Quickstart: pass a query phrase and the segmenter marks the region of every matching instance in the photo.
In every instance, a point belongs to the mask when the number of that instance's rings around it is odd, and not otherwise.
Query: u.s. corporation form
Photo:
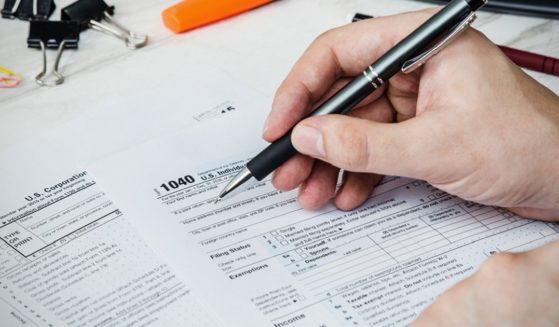
[[[179,322],[190,323],[201,326],[214,326],[213,321],[192,295],[187,283],[182,282],[170,268],[146,245],[120,211],[99,187],[86,171],[77,171],[52,180],[42,179],[39,183],[20,188],[16,186],[10,189],[20,197],[15,201],[0,200],[3,211],[0,217],[0,318],[1,326],[164,326]],[[6,175],[3,181],[10,180]]]
[[[132,101],[127,98],[113,106],[103,106],[104,114],[96,110],[82,122],[75,120],[65,127],[1,152],[0,183],[2,190],[0,198],[0,326],[7,327],[29,326],[190,326],[211,327],[224,325],[191,288],[191,282],[183,279],[151,249],[139,235],[131,222],[138,219],[129,216],[106,195],[88,171],[78,169],[75,160],[88,156],[90,152],[115,151],[107,147],[121,147],[114,139],[132,139],[137,133],[136,128],[126,128],[134,124],[122,124],[132,114],[139,116],[142,133],[139,137],[160,132],[156,128],[173,130],[196,124],[204,124],[218,116],[235,115],[241,98],[250,92],[225,78],[210,84],[219,90],[222,98],[203,91],[213,89],[199,79],[176,83],[176,89],[151,90],[157,94]],[[163,108],[169,104],[181,103],[182,110],[167,119],[159,116],[168,114]],[[118,135],[110,134],[111,129],[87,131],[88,127],[113,125],[118,126]],[[184,88],[197,91],[198,98],[185,96]],[[95,119],[101,120],[103,124],[91,123]]]
[[[268,180],[260,181],[236,196],[215,204],[215,198],[228,180],[240,170],[249,158],[266,145],[260,140],[261,117],[239,115],[233,118],[217,119],[181,134],[157,140],[92,164],[90,170],[123,211],[134,219],[131,223],[164,260],[176,269],[178,274],[191,281],[194,288],[226,322],[238,326],[395,326],[409,323],[444,290],[473,273],[486,258],[501,251],[523,251],[559,238],[559,226],[521,218],[503,209],[469,202],[441,191],[422,181],[387,176],[363,206],[350,212],[342,212],[330,205],[316,211],[303,210],[296,201],[296,192],[281,192],[273,188]]]

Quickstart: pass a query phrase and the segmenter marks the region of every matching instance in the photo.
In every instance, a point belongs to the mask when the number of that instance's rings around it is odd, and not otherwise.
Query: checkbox
[[[8,250],[8,254],[11,256],[14,256],[16,254],[15,251],[11,250],[9,252]]]
[[[284,240],[285,241],[281,241],[281,245],[284,245],[285,246],[289,244],[289,242]]]
[[[309,256],[307,254],[303,253],[301,253],[301,257],[303,258],[307,258]]]
[[[279,234],[278,233],[277,231],[272,231],[271,234],[275,236]]]
[[[296,248],[296,252],[300,253],[304,253],[304,250],[300,248],[298,248],[297,250]]]
[[[434,195],[429,195],[428,198],[430,200],[435,200],[436,198],[436,196]]]
[[[275,236],[276,240],[280,241],[284,239],[283,238],[282,236],[276,236],[276,238]]]
[[[420,186],[421,184],[421,182],[417,181],[415,181],[412,185],[416,187]]]

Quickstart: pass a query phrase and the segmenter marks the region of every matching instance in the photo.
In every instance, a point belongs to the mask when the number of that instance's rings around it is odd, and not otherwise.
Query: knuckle
[[[329,35],[330,36],[332,32],[331,30],[328,30],[321,33],[315,38],[314,42],[317,43],[322,42],[329,39]]]
[[[509,253],[499,253],[488,258],[481,266],[479,270],[479,275],[481,278],[488,279],[486,278],[493,279],[498,278],[509,274],[514,271],[514,269],[517,263],[517,254]]]
[[[333,28],[323,32],[318,35],[315,39],[315,43],[324,43],[328,44],[333,42],[332,41],[340,32],[342,28],[343,27],[336,27],[338,28]]]

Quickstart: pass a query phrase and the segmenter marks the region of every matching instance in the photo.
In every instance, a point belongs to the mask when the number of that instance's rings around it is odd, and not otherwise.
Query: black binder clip
[[[47,20],[54,11],[56,6],[53,0],[5,0],[3,9],[0,11],[3,18],[13,19],[17,18],[23,20]]]
[[[64,49],[77,49],[79,38],[80,28],[78,22],[68,21],[31,21],[29,35],[27,41],[29,48],[36,48],[41,49],[43,57],[43,67],[42,72],[35,77],[35,81],[42,86],[55,86],[64,83],[64,77],[58,72],[58,68],[61,56]],[[46,48],[53,49],[58,49],[52,73],[56,76],[56,80],[48,80],[44,78],[46,74],[47,65],[46,52]]]
[[[125,28],[114,20],[112,16],[114,13],[114,6],[109,6],[102,0],[80,0],[62,9],[61,20],[70,20],[79,22],[82,30],[89,27],[99,31],[116,37],[124,41],[126,45],[129,49],[136,49],[144,46],[147,42],[147,36],[143,34],[137,34]],[[109,24],[101,24],[102,19]]]

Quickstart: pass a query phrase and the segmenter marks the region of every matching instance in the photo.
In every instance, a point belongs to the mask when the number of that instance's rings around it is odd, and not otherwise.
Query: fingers
[[[372,103],[367,103],[365,101],[352,111],[347,116],[368,120],[379,122],[389,123],[394,121],[394,110],[391,104],[385,95],[380,98]]]
[[[484,326],[507,325],[523,326],[528,325],[545,325],[551,321],[557,321],[558,317],[553,301],[557,298],[557,276],[559,272],[559,267],[556,263],[559,258],[559,241],[522,253],[500,253],[490,257],[480,266],[477,272],[453,286],[437,298],[435,302],[422,312],[412,326]]]
[[[295,65],[277,91],[263,134],[264,139],[271,142],[283,135],[303,117],[307,116],[315,104],[331,87],[338,78],[345,76],[354,76],[362,72],[365,68],[432,15],[432,12],[422,12],[410,13],[389,17],[382,17],[344,26],[330,31],[317,38]]]
[[[394,76],[389,82],[389,86],[387,92],[387,96],[390,102],[397,113],[396,121],[404,121],[414,117],[416,114],[417,102],[419,90],[419,82],[421,73],[421,69],[419,69],[410,74],[406,74],[400,73]]]
[[[298,154],[289,160],[281,166],[274,172],[272,180],[273,186],[282,191],[288,191],[294,189],[305,181],[310,175],[314,160],[312,158]],[[392,110],[389,102],[384,96],[382,98],[372,103],[367,103],[370,101],[364,101],[365,106],[355,109],[351,114],[351,116],[383,122],[392,122]]]
[[[354,172],[366,172],[387,175],[395,175],[416,178],[422,178],[425,171],[429,169],[429,161],[422,149],[422,140],[430,136],[421,127],[422,123],[420,118],[396,124],[386,124],[350,117],[338,115],[323,116],[308,118],[297,125],[294,129],[292,135],[292,141],[294,146],[299,152],[330,163],[342,169]],[[431,140],[430,149],[436,147],[436,141]]]
[[[310,157],[298,154],[291,158],[281,166],[274,171],[272,179],[272,183],[275,188],[285,192],[292,190],[301,184],[306,179],[310,176],[314,163],[314,159]]]
[[[556,263],[559,259],[559,241],[556,240],[545,245],[532,250],[526,252],[521,255],[520,259],[529,262],[524,266],[531,267],[535,267],[537,264],[540,273],[545,273],[549,274],[552,278],[556,278],[559,274],[559,267]]]
[[[335,200],[336,207],[344,211],[349,211],[359,206],[365,202],[373,191],[375,186],[382,180],[382,176],[374,174],[364,173],[358,173],[344,172],[344,178],[343,183],[336,195]]]
[[[302,185],[299,191],[299,202],[301,206],[307,209],[314,210],[318,209],[325,205],[328,201],[334,197],[339,169],[321,161],[316,160],[311,174],[308,178]]]
[[[471,277],[458,283],[438,297],[437,300],[420,313],[416,320],[411,325],[412,327],[453,326],[457,325],[464,326],[476,326],[481,323],[477,314],[475,296],[476,289]]]

